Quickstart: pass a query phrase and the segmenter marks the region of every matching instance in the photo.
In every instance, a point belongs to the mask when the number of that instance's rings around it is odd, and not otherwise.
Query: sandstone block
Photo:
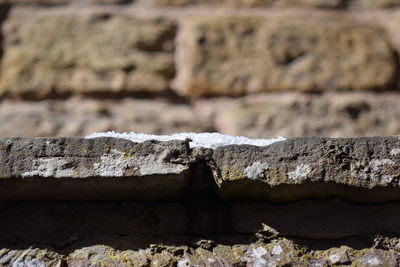
[[[364,202],[373,201],[384,201],[397,199],[397,192],[399,184],[400,171],[397,167],[400,160],[399,156],[400,138],[396,137],[384,138],[341,139],[309,138],[295,138],[273,144],[266,147],[236,146],[228,146],[217,148],[213,155],[213,171],[216,181],[221,188],[221,194],[225,197],[232,198],[254,198],[272,201],[286,201],[313,198],[341,197],[347,199]],[[347,186],[353,187],[351,191],[345,190]]]
[[[4,139],[0,141],[0,159],[8,163],[0,167],[0,184],[1,200],[5,201],[19,199],[97,199],[137,199],[149,200],[176,199],[184,194],[184,190],[187,185],[190,160],[187,143],[180,141],[175,141],[163,143],[155,142],[135,143],[130,141],[112,138],[78,139],[52,138],[22,139]],[[12,194],[7,194],[14,183],[21,183],[17,190],[12,190]],[[62,179],[64,183],[59,184]]]
[[[84,136],[96,132],[104,132],[114,130],[120,132],[137,132],[157,134],[170,134],[178,132],[199,132],[206,131],[211,128],[210,124],[204,124],[198,120],[196,115],[189,105],[172,103],[161,100],[127,98],[120,100],[105,100],[81,98],[74,98],[66,100],[28,101],[5,100],[0,103],[0,137],[54,136],[75,137]]]
[[[398,200],[399,181],[400,141],[399,137],[380,137],[347,139],[311,138],[291,138],[266,146],[236,145],[223,146],[213,149],[198,147],[190,150],[189,141],[149,141],[138,143],[116,138],[98,138],[90,139],[68,138],[17,138],[0,140],[0,160],[6,164],[0,165],[0,200],[43,199],[67,200],[130,199],[144,201],[180,199],[187,193],[188,186],[201,182],[220,186],[219,194],[224,198],[234,198],[264,200],[276,202],[284,202],[302,199],[315,199],[335,197],[364,202],[378,202]]]
[[[385,34],[380,28],[354,23],[336,20],[305,18],[300,19],[282,16],[273,18],[221,16],[217,17],[200,17],[188,19],[179,38],[178,61],[178,76],[175,82],[175,87],[179,93],[193,97],[204,95],[239,95],[269,91],[295,90],[302,91],[357,90],[386,89],[393,83],[397,68],[396,61]]]
[[[299,136],[353,137],[366,136],[392,136],[400,133],[400,125],[398,121],[400,114],[400,94],[395,92],[380,94],[363,92],[318,94],[305,94],[294,92],[270,93],[262,95],[253,95],[235,99],[222,97],[197,100],[191,105],[183,103],[179,104],[157,99],[142,99],[130,98],[110,100],[91,99],[78,97],[60,100],[32,101],[24,101],[5,99],[0,102],[0,137],[56,136],[75,137],[83,136],[96,132],[104,132],[112,130],[119,132],[138,132],[158,134],[170,134],[178,132],[196,132],[217,131],[225,134],[255,138],[272,138],[278,136],[292,137]]]
[[[395,92],[378,94],[363,92],[315,94],[305,94],[293,92],[271,93],[263,95],[253,95],[238,99],[224,98],[203,99],[196,102],[195,109],[196,113],[205,122],[212,123],[217,131],[227,134],[257,138],[269,138],[281,135],[286,137],[305,136],[348,137],[371,136],[392,136],[400,133],[400,126],[398,122],[400,115],[400,94]]]
[[[13,13],[7,23],[4,40],[4,54],[2,64],[0,87],[1,94],[19,95],[35,98],[40,98],[55,94],[82,93],[132,93],[136,92],[147,93],[160,93],[168,88],[170,78],[174,77],[173,48],[173,41],[175,29],[173,22],[160,18],[138,18],[124,15],[97,13],[57,13],[37,12],[28,14],[22,11]]]

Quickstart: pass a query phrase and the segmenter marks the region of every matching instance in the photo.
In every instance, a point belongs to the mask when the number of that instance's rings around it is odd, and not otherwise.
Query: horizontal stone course
[[[3,56],[1,62],[0,94],[5,96],[40,99],[75,94],[85,94],[105,97],[131,95],[167,95],[173,89],[183,97],[191,98],[213,95],[235,96],[274,91],[305,91],[309,92],[344,91],[384,91],[395,90],[398,86],[398,31],[396,25],[398,14],[394,11],[384,10],[376,11],[313,11],[287,9],[282,8],[255,10],[244,9],[237,13],[234,9],[219,10],[214,13],[207,12],[208,8],[189,7],[182,13],[178,7],[165,10],[161,7],[133,2],[129,7],[116,6],[107,11],[107,7],[86,2],[79,6],[75,2],[67,7],[14,7],[4,16],[3,45]]]
[[[149,200],[174,199],[184,196],[188,181],[190,159],[188,148],[185,143],[172,141],[167,143],[151,142],[136,144],[126,140],[114,139],[89,139],[40,138],[36,139],[4,139],[0,141],[0,157],[3,162],[8,162],[0,167],[1,200],[32,199],[81,200],[88,199],[98,200],[105,199],[124,199]],[[5,193],[16,185],[16,187],[12,194]],[[165,186],[169,190],[159,190]]]
[[[275,143],[265,147],[259,147],[244,145],[219,147],[214,150],[203,148],[189,149],[188,141],[155,142],[134,143],[126,140],[109,138],[81,139],[50,138],[22,139],[0,139],[0,160],[7,163],[0,166],[0,195],[2,200],[33,199],[82,200],[99,199],[130,199],[148,201],[182,198],[187,192],[188,186],[199,179],[208,181],[219,186],[219,194],[224,198],[234,198],[257,199],[281,202],[305,199],[337,197],[364,202],[379,202],[399,199],[399,161],[400,139],[396,137],[353,139],[295,138]],[[14,186],[17,190],[12,194],[8,193]],[[208,175],[202,164],[208,166]]]
[[[66,256],[65,260],[61,261],[62,256],[52,251],[35,249],[23,250],[7,250],[3,255],[7,264],[27,264],[45,264],[50,267],[56,267],[62,264],[66,266],[146,266],[150,264],[161,266],[176,265],[180,266],[203,265],[208,266],[212,263],[218,266],[226,265],[230,266],[252,264],[257,264],[267,262],[277,264],[274,266],[284,266],[290,264],[297,266],[309,266],[315,264],[323,265],[334,264],[342,264],[346,266],[352,263],[356,266],[390,266],[394,266],[399,258],[399,253],[393,250],[389,251],[374,248],[358,250],[344,246],[327,250],[319,250],[306,253],[288,240],[281,240],[268,244],[255,243],[248,245],[239,245],[233,246],[219,245],[210,250],[199,248],[192,250],[185,246],[155,246],[137,251],[129,250],[117,250],[108,246],[98,245],[82,248]],[[177,253],[184,253],[177,257]]]
[[[0,103],[0,137],[19,136],[23,137],[36,136],[84,136],[92,133],[114,130],[118,132],[138,132],[156,134],[172,134],[178,132],[199,132],[216,131],[226,134],[256,138],[271,138],[281,135],[286,137],[305,136],[347,137],[368,136],[388,136],[400,133],[400,125],[398,121],[400,114],[400,94],[395,92],[379,94],[362,92],[341,94],[337,93],[321,94],[302,94],[293,92],[248,96],[234,99],[225,97],[202,99],[189,103],[179,103],[158,99],[145,99],[129,98],[108,100],[76,97],[62,100],[24,101],[5,99]]]

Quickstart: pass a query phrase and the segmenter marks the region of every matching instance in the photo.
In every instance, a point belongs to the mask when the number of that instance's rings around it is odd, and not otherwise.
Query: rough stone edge
[[[0,138],[0,158],[4,164],[0,167],[1,199],[7,200],[7,195],[13,200],[102,200],[114,200],[127,199],[151,201],[174,199],[181,199],[192,190],[189,185],[201,175],[214,184],[222,198],[263,200],[275,202],[284,202],[305,199],[318,199],[335,197],[364,202],[380,202],[400,199],[400,137],[389,137],[339,138],[304,137],[289,139],[264,147],[245,145],[233,145],[221,147],[214,150],[203,148],[190,149],[187,141],[172,141],[168,142],[152,141],[138,143],[116,138],[99,138],[91,139],[69,138]],[[102,159],[108,158],[108,165],[103,162],[105,175],[99,175],[91,170],[81,175],[72,175],[62,167],[95,165],[102,166]],[[78,153],[67,146],[75,141],[73,148],[80,144],[91,144],[96,151],[93,155],[85,155],[86,151],[84,145]],[[134,148],[146,149],[152,148],[161,150],[134,156]],[[135,169],[156,164],[152,173],[140,173]],[[50,163],[56,164],[50,169],[38,163]],[[113,146],[126,149],[117,155]],[[105,144],[111,144],[106,151],[101,151]],[[204,167],[209,171],[213,175],[204,173]],[[120,168],[128,171],[119,173]],[[36,143],[37,148],[28,145]],[[27,163],[31,169],[26,171]],[[29,148],[28,152],[20,153]],[[114,176],[109,170],[115,171]],[[70,160],[76,163],[66,162]]]

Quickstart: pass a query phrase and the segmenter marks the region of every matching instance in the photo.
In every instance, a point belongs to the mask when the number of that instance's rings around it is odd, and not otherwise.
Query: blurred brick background
[[[97,131],[131,131],[159,134],[187,131],[216,131],[228,134],[258,137],[317,135],[322,136],[343,137],[400,134],[399,54],[400,50],[400,0],[115,0],[0,0],[1,45],[0,78],[0,136],[81,136]]]

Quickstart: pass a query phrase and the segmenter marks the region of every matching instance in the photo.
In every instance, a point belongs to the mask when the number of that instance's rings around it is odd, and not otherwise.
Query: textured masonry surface
[[[1,47],[0,96],[42,99],[77,94],[106,96],[179,94],[183,97],[192,98],[214,95],[234,96],[274,91],[302,91],[315,92],[338,91],[389,91],[398,89],[399,69],[400,33],[397,26],[400,19],[400,2],[393,0],[376,1],[364,0],[341,1],[337,0],[262,1],[258,0],[198,1],[139,0],[135,1],[101,0],[70,1],[66,0],[16,1],[0,1]]]
[[[400,204],[400,137],[381,137],[350,139],[336,139],[309,137],[288,139],[265,147],[245,145],[233,145],[212,149],[200,148],[190,149],[187,141],[148,141],[141,143],[112,138],[81,139],[77,138],[8,138],[0,140],[0,266],[272,266],[398,266],[400,259],[400,217],[397,212]]]

